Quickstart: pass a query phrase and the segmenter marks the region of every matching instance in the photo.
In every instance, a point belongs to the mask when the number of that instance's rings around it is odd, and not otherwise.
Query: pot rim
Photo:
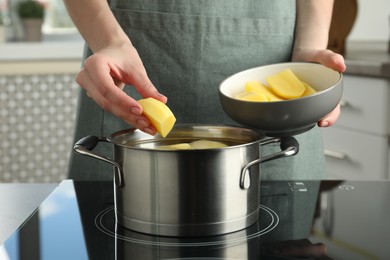
[[[153,136],[134,128],[127,129],[118,131],[112,134],[107,140],[115,145],[125,148],[144,150],[149,150],[165,152],[190,151],[194,151],[194,149],[183,150],[179,149],[175,150],[159,149],[155,146],[157,144],[162,145],[186,142],[190,142],[202,139],[224,142],[228,144],[228,147],[216,148],[195,149],[197,150],[212,150],[229,149],[251,145],[255,143],[258,143],[266,136],[258,130],[246,127],[232,125],[214,124],[185,124],[176,124],[170,133],[165,138],[157,134]]]

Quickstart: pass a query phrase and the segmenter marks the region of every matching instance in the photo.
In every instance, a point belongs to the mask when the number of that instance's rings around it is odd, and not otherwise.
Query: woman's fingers
[[[144,116],[142,114],[142,108],[139,103],[125,93],[121,88],[116,85],[114,80],[110,77],[108,73],[103,73],[107,68],[95,68],[95,66],[100,66],[99,63],[94,63],[89,66],[82,69],[77,76],[77,81],[87,92],[88,96],[92,98],[100,107],[118,117],[134,127],[141,129],[141,130],[153,135],[156,133],[156,129],[151,125],[149,120]],[[99,70],[102,73],[94,73]]]
[[[148,77],[146,71],[138,54],[134,47],[131,45],[124,45],[108,47],[92,55],[85,60],[84,66],[78,74],[76,80],[86,91],[88,96],[94,100],[100,107],[133,126],[152,135],[156,134],[156,130],[151,124],[149,120],[143,114],[142,106],[134,99],[126,94],[123,90],[125,85],[131,85],[144,97],[151,97],[166,103],[167,99],[164,95],[160,94]]]
[[[332,126],[337,120],[341,112],[340,105],[336,105],[338,106],[330,113],[318,122],[318,126],[321,127],[325,127]]]
[[[332,69],[341,72],[345,72],[346,68],[345,62],[343,56],[334,52],[330,50],[313,50],[301,49],[295,52],[293,56],[295,61],[315,62],[323,65]],[[322,119],[316,124],[321,127],[325,127],[333,125],[337,120],[341,112],[339,104],[334,110]]]
[[[144,97],[151,97],[156,99],[164,103],[168,102],[167,101],[167,97],[159,93],[148,77],[145,71],[142,72],[144,73],[136,73],[134,74],[132,79],[133,85],[140,94]]]
[[[345,72],[346,68],[345,62],[343,56],[330,50],[310,50],[302,49],[300,50],[295,52],[293,56],[294,57],[293,61],[299,61],[312,62],[319,63],[325,66],[333,69],[340,72]]]
[[[319,50],[313,58],[313,61],[340,72],[344,72],[346,68],[346,67],[343,56],[334,52],[330,50]],[[338,105],[334,110],[325,117],[318,122],[318,126],[322,127],[326,127],[331,126],[336,122],[341,112],[340,105]]]
[[[330,50],[319,50],[315,56],[314,57],[314,62],[317,62],[325,66],[333,69],[340,72],[344,72],[346,68],[346,67],[343,56]]]

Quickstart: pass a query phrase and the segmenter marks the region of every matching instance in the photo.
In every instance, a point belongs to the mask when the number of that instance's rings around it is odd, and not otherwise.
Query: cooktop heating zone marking
[[[238,231],[230,234],[226,234],[225,238],[220,240],[216,239],[214,240],[209,237],[205,237],[202,241],[202,238],[196,238],[196,242],[191,242],[190,239],[182,239],[184,240],[188,240],[188,242],[175,242],[169,241],[169,238],[163,238],[168,241],[163,241],[163,239],[156,239],[159,241],[153,241],[153,239],[148,240],[136,238],[135,236],[131,236],[131,233],[138,234],[127,229],[126,232],[130,235],[123,235],[119,234],[114,230],[125,229],[118,225],[115,220],[114,206],[105,209],[98,214],[95,218],[95,225],[100,231],[109,236],[128,242],[155,246],[176,247],[189,247],[204,246],[229,245],[238,244],[263,235],[272,231],[279,223],[279,216],[275,211],[263,205],[260,205],[260,216],[263,216],[267,221],[266,226],[261,228],[256,225],[258,228],[248,227],[248,232]],[[240,232],[244,235],[241,236],[235,236]],[[232,238],[228,238],[231,234]],[[172,238],[174,240],[178,238]]]

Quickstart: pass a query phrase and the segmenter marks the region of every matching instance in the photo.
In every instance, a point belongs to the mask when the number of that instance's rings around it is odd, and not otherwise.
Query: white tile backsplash
[[[66,177],[73,139],[74,120],[76,109],[78,86],[75,80],[75,73],[55,74],[0,75],[0,182],[59,182]]]

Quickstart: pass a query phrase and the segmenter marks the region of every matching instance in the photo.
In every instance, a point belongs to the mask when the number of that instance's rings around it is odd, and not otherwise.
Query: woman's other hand
[[[301,61],[314,62],[319,63],[334,70],[338,71],[342,73],[346,70],[346,67],[343,56],[334,52],[330,50],[300,50],[295,52],[293,58],[294,61]],[[341,112],[339,104],[334,110],[318,122],[318,126],[323,127],[327,127],[333,125],[337,120]]]
[[[344,59],[341,55],[326,49],[328,41],[329,29],[332,16],[333,1],[329,0],[319,0],[313,1],[301,0],[297,0],[297,20],[292,60],[293,61],[316,62],[340,72],[344,72],[346,68]],[[332,112],[318,122],[318,126],[324,127],[333,125],[336,121],[340,114],[340,106],[338,105]]]

